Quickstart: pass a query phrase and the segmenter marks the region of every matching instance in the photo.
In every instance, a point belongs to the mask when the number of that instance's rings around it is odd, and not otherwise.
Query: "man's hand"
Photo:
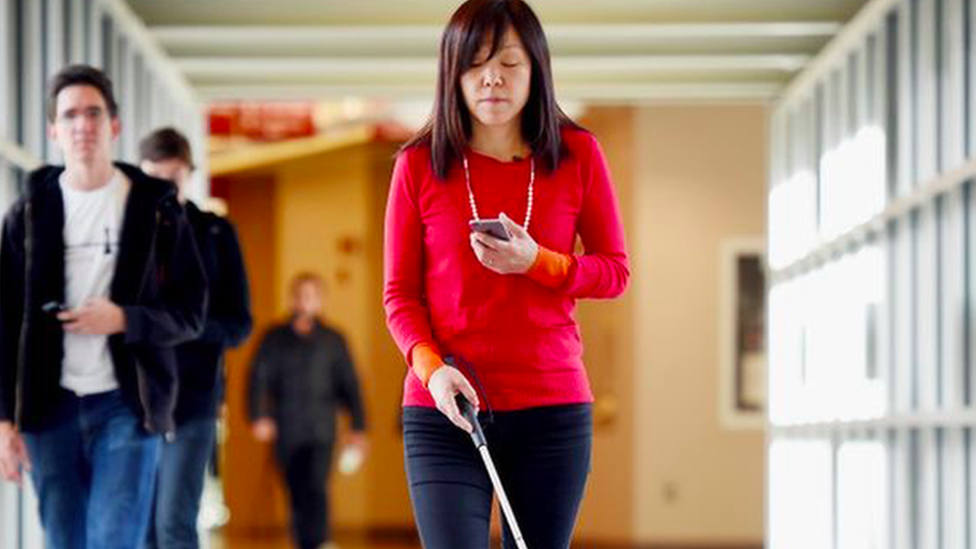
[[[271,442],[275,440],[277,435],[277,429],[275,421],[272,418],[264,417],[255,421],[252,425],[252,434],[254,438],[261,442]]]
[[[368,440],[365,433],[361,431],[355,431],[346,436],[346,442],[338,460],[338,469],[342,474],[349,475],[353,474],[360,469],[368,451]]]
[[[348,435],[347,441],[347,445],[356,447],[364,454],[369,450],[369,441],[365,432],[359,431],[354,431]]]
[[[123,309],[106,298],[95,298],[87,302],[81,307],[67,311],[58,314],[58,319],[64,323],[64,330],[70,333],[88,335],[111,335],[124,332],[126,328],[126,319]]]
[[[22,485],[22,471],[30,471],[30,463],[26,446],[21,436],[11,422],[0,422],[0,476],[6,480]]]

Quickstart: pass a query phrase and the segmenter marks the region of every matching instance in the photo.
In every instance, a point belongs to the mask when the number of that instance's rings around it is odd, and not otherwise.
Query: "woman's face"
[[[517,33],[510,27],[505,33],[498,49],[493,57],[487,58],[491,48],[490,36],[476,54],[471,68],[461,75],[461,85],[465,103],[472,117],[473,126],[502,126],[520,122],[520,116],[529,96],[532,72],[530,59]]]

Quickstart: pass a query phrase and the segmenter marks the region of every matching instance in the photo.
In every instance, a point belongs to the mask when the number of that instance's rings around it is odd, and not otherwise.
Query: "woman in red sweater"
[[[582,344],[574,313],[577,298],[612,298],[624,292],[629,271],[620,214],[606,160],[595,138],[566,117],[555,102],[547,42],[539,20],[522,0],[469,0],[456,10],[442,37],[435,104],[429,123],[400,151],[394,171],[386,213],[384,301],[389,329],[410,366],[405,382],[403,421],[406,465],[416,520],[425,549],[488,547],[491,483],[466,433],[472,428],[459,413],[454,398],[459,392],[481,409],[488,441],[529,548],[568,548],[589,469],[592,438],[591,404],[593,399],[582,360]],[[508,240],[469,230],[469,221],[497,217],[506,225]],[[505,547],[514,547],[506,527]],[[584,253],[574,253],[577,236]]]

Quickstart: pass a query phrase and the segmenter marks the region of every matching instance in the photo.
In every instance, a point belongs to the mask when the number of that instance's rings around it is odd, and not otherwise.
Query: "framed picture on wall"
[[[765,423],[766,393],[766,344],[765,340],[766,298],[765,241],[760,237],[726,239],[720,246],[719,334],[720,338],[720,419],[723,426],[730,428],[763,428]]]

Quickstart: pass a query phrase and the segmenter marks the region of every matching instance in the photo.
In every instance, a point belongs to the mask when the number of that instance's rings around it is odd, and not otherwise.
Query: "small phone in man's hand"
[[[41,306],[42,311],[47,314],[51,316],[56,318],[58,314],[67,310],[67,308],[61,302],[55,301],[49,301]]]
[[[470,220],[469,225],[472,231],[488,234],[501,240],[507,241],[512,238],[508,230],[500,219],[493,218],[491,219]]]

